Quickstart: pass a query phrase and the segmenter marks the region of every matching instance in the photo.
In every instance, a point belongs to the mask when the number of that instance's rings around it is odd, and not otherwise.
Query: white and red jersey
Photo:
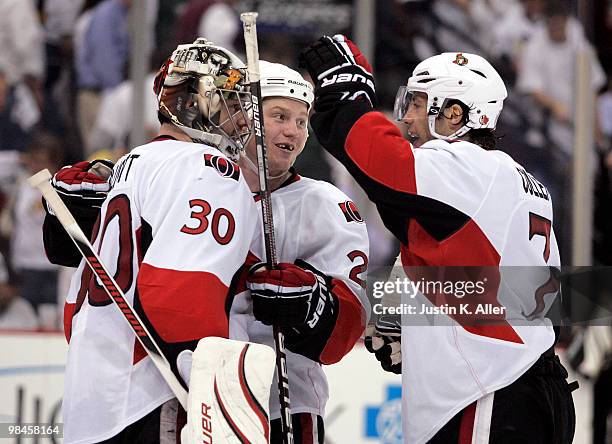
[[[239,169],[215,149],[203,145],[172,140],[158,140],[136,148],[118,162],[113,171],[112,189],[101,210],[99,222],[93,231],[94,245],[102,260],[157,341],[173,367],[177,353],[187,348],[193,349],[200,338],[208,336],[229,337],[229,288],[234,275],[244,262],[257,227],[257,210],[247,185]],[[66,372],[63,408],[66,443],[98,442],[109,438],[174,396],[155,366],[137,341],[134,333],[119,310],[95,281],[90,270],[82,260],[72,281],[66,303],[65,329],[70,342]]]
[[[425,443],[456,414],[474,401],[515,381],[554,343],[554,333],[550,321],[541,316],[532,318],[525,315],[542,312],[551,303],[549,294],[555,293],[547,266],[560,266],[559,254],[552,226],[552,203],[547,189],[504,152],[486,150],[469,142],[433,140],[415,149],[382,113],[372,112],[366,103],[355,103],[313,116],[312,123],[319,139],[328,150],[343,163],[376,204],[385,224],[401,242],[399,271],[410,275],[413,266],[490,266],[502,275],[491,302],[508,308],[505,319],[492,325],[465,325],[448,317],[443,325],[429,326],[415,317],[403,318],[402,337],[403,417],[404,443]],[[499,266],[523,266],[526,273],[509,280],[504,275],[512,269]],[[426,306],[434,302],[419,293],[420,303]]]
[[[366,227],[355,205],[345,194],[329,183],[301,177],[295,173],[283,186],[271,193],[278,262],[293,263],[299,259],[304,261],[331,279],[331,294],[337,299],[339,310],[333,329],[327,337],[318,336],[308,340],[302,354],[287,349],[287,362],[292,414],[306,412],[323,416],[328,396],[327,381],[321,364],[334,364],[349,352],[364,330],[370,310],[364,288],[365,273],[368,259],[368,240]],[[250,341],[274,346],[272,328],[254,319],[252,312],[252,303],[247,288],[241,282],[236,289],[238,293],[233,303],[230,330],[232,338]],[[280,412],[276,376],[270,398],[270,419],[280,418]],[[266,257],[262,230],[250,249],[257,258]]]

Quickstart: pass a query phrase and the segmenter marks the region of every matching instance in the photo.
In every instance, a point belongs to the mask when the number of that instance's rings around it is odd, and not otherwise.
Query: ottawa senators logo
[[[232,162],[220,156],[209,154],[204,154],[204,160],[206,166],[214,168],[222,177],[226,177],[238,181],[240,176],[240,171],[238,166]]]
[[[489,120],[488,116],[484,115],[482,115],[479,120],[480,124],[485,125],[487,125],[489,121]]]
[[[452,62],[460,66],[464,66],[468,64],[468,60],[462,53],[459,53],[456,55],[456,59]]]
[[[350,201],[346,201],[338,204],[343,213],[345,218],[347,222],[351,222],[362,223],[364,222],[359,212],[357,207],[354,202]]]

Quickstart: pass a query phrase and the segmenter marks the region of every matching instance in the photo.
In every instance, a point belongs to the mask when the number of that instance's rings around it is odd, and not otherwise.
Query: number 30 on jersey
[[[191,221],[184,225],[180,231],[186,234],[193,235],[201,234],[207,231],[209,227],[214,238],[220,245],[225,245],[229,243],[233,237],[235,229],[235,221],[233,216],[230,211],[224,208],[217,208],[214,212],[211,206],[206,200],[200,199],[191,199],[189,203],[191,210]],[[212,212],[212,218],[209,217]]]

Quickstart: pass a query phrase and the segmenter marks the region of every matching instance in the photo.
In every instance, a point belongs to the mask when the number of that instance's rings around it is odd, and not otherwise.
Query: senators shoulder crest
[[[338,204],[345,218],[348,223],[353,222],[360,223],[364,222],[361,216],[355,203],[351,201],[346,201]]]
[[[210,167],[214,169],[223,177],[229,178],[238,181],[240,176],[240,171],[239,166],[227,159],[221,156],[210,154],[206,153],[208,154],[204,154],[204,160],[205,166]]]

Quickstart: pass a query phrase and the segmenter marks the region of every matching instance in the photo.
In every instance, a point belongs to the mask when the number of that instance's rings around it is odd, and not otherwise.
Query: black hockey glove
[[[108,160],[96,160],[91,162],[80,162],[74,165],[63,167],[53,177],[51,183],[75,218],[79,226],[87,236],[91,238],[91,233],[98,216],[100,209],[110,189],[109,179],[114,164]],[[52,210],[43,199],[43,205],[47,213],[43,226],[43,239],[46,253],[51,263],[72,267],[77,267],[82,257],[55,216]]]
[[[367,100],[373,107],[377,106],[377,100],[374,81],[372,74],[372,68],[357,46],[344,35],[339,34],[332,37],[324,36],[300,52],[300,66],[306,68],[315,83],[315,112],[326,111],[340,102],[356,100]]]
[[[276,325],[285,329],[294,327],[307,334],[314,331],[319,331],[326,328],[330,322],[334,322],[337,310],[337,302],[330,292],[330,279],[317,271],[303,261],[298,260],[295,264],[281,263],[271,270],[266,268],[266,263],[259,263],[251,266],[247,279],[247,286],[250,290],[253,303],[253,310],[255,318],[267,325]]]
[[[364,343],[368,351],[375,354],[376,358],[381,364],[382,368],[386,371],[398,374],[401,374],[401,328],[399,316],[393,316],[383,315],[378,320],[374,326],[368,326],[366,330]]]

